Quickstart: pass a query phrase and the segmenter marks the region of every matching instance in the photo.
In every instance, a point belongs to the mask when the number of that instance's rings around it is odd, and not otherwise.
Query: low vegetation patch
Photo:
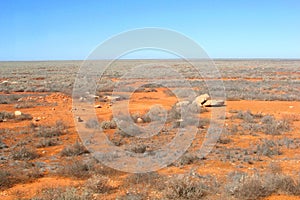
[[[65,147],[61,152],[61,155],[64,156],[76,156],[86,153],[88,153],[88,151],[80,142],[76,141],[76,143],[70,146]]]
[[[300,196],[300,178],[292,178],[291,176],[280,173],[269,173],[261,174],[257,173],[250,175],[243,173],[237,172],[239,173],[234,173],[230,176],[228,181],[227,188],[228,193],[232,195],[238,199],[248,200],[257,199],[261,199],[269,196],[273,194],[278,194],[282,193],[287,195],[291,195]]]
[[[48,126],[40,125],[36,127],[36,126],[32,124],[32,128],[36,131],[34,135],[36,137],[52,138],[53,137],[63,135],[67,133],[68,132],[67,129],[68,127],[60,120],[59,120],[52,126]]]
[[[89,165],[91,164],[78,159],[74,159],[76,160],[69,161],[63,164],[65,165],[58,171],[58,174],[67,177],[79,178],[81,179],[90,177],[90,173],[93,168],[93,165]]]
[[[167,183],[166,187],[165,196],[166,199],[202,199],[206,198],[209,194],[216,192],[217,185],[216,181],[209,178],[199,178],[199,176],[191,174],[187,175],[182,175],[175,177],[171,178]]]
[[[12,150],[11,155],[11,157],[15,160],[32,160],[39,157],[38,153],[33,149],[28,147],[22,146],[20,148],[16,148]]]
[[[107,193],[114,189],[114,188],[109,185],[109,178],[101,175],[93,175],[92,177],[88,179],[85,185],[86,189],[92,193],[101,193],[99,194],[103,193]]]

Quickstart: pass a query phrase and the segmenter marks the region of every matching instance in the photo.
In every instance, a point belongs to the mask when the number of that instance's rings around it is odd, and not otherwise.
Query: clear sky
[[[146,27],[158,27],[171,29],[179,32],[196,41],[207,53],[211,58],[300,58],[300,0],[238,0],[234,1],[226,0],[181,1],[159,0],[122,0],[94,0],[79,1],[73,0],[0,0],[0,60],[73,60],[84,59],[98,45],[105,40],[114,35],[127,30]]]

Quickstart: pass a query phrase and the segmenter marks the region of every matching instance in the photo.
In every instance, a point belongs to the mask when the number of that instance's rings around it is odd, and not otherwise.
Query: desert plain
[[[94,77],[98,85],[96,91],[74,91],[74,85],[83,61],[0,62],[0,199],[117,199],[121,200],[128,199],[264,199],[272,200],[286,199],[300,199],[300,60],[265,59],[257,60],[213,60],[221,76],[199,76],[189,64],[180,60],[122,60],[115,63],[100,77]],[[150,155],[174,140],[178,129],[184,129],[196,124],[195,133],[190,145],[179,158],[157,170],[144,173],[130,173],[125,170],[111,168],[94,157],[85,141],[79,136],[77,123],[88,129],[102,131],[111,144],[133,156]],[[135,67],[145,63],[173,67],[189,82],[193,91],[196,96],[212,92],[208,86],[212,83],[222,83],[224,105],[215,107],[195,105],[187,87],[182,89],[180,79],[170,79],[172,84],[166,87],[162,84],[149,83],[141,78],[132,76],[126,80],[126,90],[114,91],[123,75]],[[125,131],[120,129],[113,115],[113,110],[122,112],[121,106],[124,101],[129,101],[128,109],[132,122],[138,127],[146,126],[153,121],[161,119],[161,115],[165,116],[164,127],[150,138],[138,138],[138,128],[128,125]],[[201,149],[211,123],[221,120],[222,131],[216,138],[209,153],[201,157],[197,156],[197,150]],[[96,115],[96,119],[78,115],[78,109],[82,109],[88,102],[93,102],[93,109]],[[184,107],[189,114],[189,120],[182,120],[180,109]],[[223,117],[212,118],[212,112],[222,110]],[[188,103],[179,109],[176,104],[183,101]],[[73,105],[74,101],[80,102],[83,106],[79,108]],[[210,71],[209,66],[203,70]]]

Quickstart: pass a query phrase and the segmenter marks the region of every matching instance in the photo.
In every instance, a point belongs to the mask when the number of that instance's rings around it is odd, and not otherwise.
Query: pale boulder
[[[209,95],[208,94],[205,94],[201,95],[197,97],[196,98],[193,102],[193,103],[197,103],[199,106],[203,106],[203,105],[206,101],[210,99]]]
[[[225,100],[208,100],[202,105],[206,107],[223,106],[225,102],[223,101]]]

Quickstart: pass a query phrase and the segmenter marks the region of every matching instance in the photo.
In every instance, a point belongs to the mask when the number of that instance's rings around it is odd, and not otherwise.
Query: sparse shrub
[[[92,198],[91,194],[84,193],[73,187],[69,187],[63,188],[48,188],[42,189],[42,191],[34,197],[30,199],[35,200],[48,200],[52,199],[59,200],[83,200],[92,199]]]
[[[283,118],[287,120],[288,121],[294,122],[295,121],[300,121],[300,115],[298,114],[287,114],[283,115]]]
[[[263,126],[259,124],[255,123],[253,123],[243,122],[241,125],[243,129],[243,130],[248,131],[249,131],[250,134],[256,133],[261,131],[263,130]]]
[[[7,111],[4,111],[0,112],[0,122],[5,121],[3,120],[14,119],[18,121],[27,120],[31,120],[32,118],[33,117],[29,114],[22,113],[21,115],[17,116],[14,115],[14,113],[6,112]]]
[[[278,155],[281,155],[282,153],[279,146],[277,142],[273,140],[269,140],[265,139],[262,143],[257,145],[255,151],[258,156],[262,156],[261,155],[270,157]]]
[[[275,118],[274,117],[270,115],[265,115],[267,116],[262,117],[261,122],[264,124],[272,124],[275,120]]]
[[[6,96],[2,95],[0,95],[0,104],[8,104],[9,102],[9,101]]]
[[[83,178],[89,177],[90,175],[90,171],[92,170],[93,166],[88,163],[85,162],[77,159],[76,160],[70,161],[64,164],[64,166],[58,172],[60,175],[68,177]]]
[[[34,118],[29,114],[22,113],[21,115],[15,117],[15,119],[19,121],[27,120],[31,120]]]
[[[38,106],[57,106],[57,103],[49,103],[45,102],[29,101],[23,101],[25,102],[21,102],[14,105],[16,106],[13,106],[17,109],[28,108],[34,108]]]
[[[35,125],[31,125],[33,129],[37,129],[37,131],[34,135],[37,137],[44,137],[49,138],[66,134],[67,132],[67,127],[61,120],[57,120],[54,126],[42,126],[35,127]]]
[[[288,195],[300,195],[299,185],[297,188],[297,181],[294,180],[291,176],[277,173],[278,174],[267,174],[263,176],[263,180],[265,181],[268,188],[272,193],[278,192],[282,192]]]
[[[183,98],[190,97],[192,95],[191,90],[187,89],[178,88],[174,88],[172,93],[175,94],[176,94],[177,97]]]
[[[22,169],[14,169],[3,167],[1,167],[0,170],[0,189],[4,189],[9,188],[18,183],[23,183],[29,180],[29,178],[26,173],[21,172]]]
[[[110,141],[116,146],[120,146],[124,144],[123,136],[122,136],[118,134],[114,133],[112,137],[111,139],[110,137]]]
[[[239,130],[238,125],[237,124],[233,124],[228,128],[228,132],[232,135],[236,134]]]
[[[192,103],[188,105],[186,111],[190,112],[191,113],[195,113],[195,114],[208,112],[208,109],[205,107],[201,107],[196,103]]]
[[[230,193],[236,197],[236,198],[244,200],[254,200],[263,198],[269,196],[271,193],[268,188],[265,187],[263,182],[258,174],[255,174],[251,176],[247,175],[245,175],[241,176],[238,180],[236,177],[231,177],[236,180],[234,180],[227,185],[227,188],[229,192]]]
[[[290,121],[286,119],[278,120],[276,120],[273,116],[267,115],[260,119],[264,126],[263,127],[263,132],[267,134],[274,135],[279,135],[290,130]]]
[[[274,120],[272,123],[268,124],[265,125],[264,133],[265,132],[267,134],[274,135],[278,135],[282,134],[282,133],[290,130],[290,123],[286,120]]]
[[[130,192],[122,196],[117,197],[116,200],[142,200],[147,199],[147,195],[143,193],[137,193]]]
[[[36,146],[38,148],[46,147],[55,146],[58,144],[58,140],[57,139],[47,138],[43,138],[39,140]]]
[[[132,147],[128,150],[135,153],[144,153],[146,151],[147,147],[146,145],[142,144],[138,144],[136,145],[130,146]]]
[[[31,160],[36,158],[40,156],[38,154],[34,149],[23,146],[22,147],[14,149],[11,153],[12,158],[15,160]]]
[[[114,135],[118,136],[116,135],[119,135],[123,137],[133,137],[131,135],[120,129],[117,129],[114,134]]]
[[[118,134],[124,137],[138,136],[139,135],[143,133],[142,128],[141,130],[139,126],[137,126],[133,123],[128,122],[128,121],[122,120],[120,123],[120,127],[121,125],[122,129],[118,128],[115,133],[116,134]]]
[[[248,122],[252,123],[254,119],[253,114],[252,115],[251,111],[247,110],[249,111],[239,111],[236,116],[237,118],[242,119],[246,122]]]
[[[110,180],[106,177],[101,175],[95,175],[88,179],[85,185],[85,187],[93,193],[106,193],[112,190],[114,188],[110,186],[108,181]]]
[[[43,175],[44,175],[39,166],[36,165],[34,166],[29,170],[31,171],[28,171],[27,176],[30,178],[34,178],[34,179],[43,177]]]
[[[113,120],[109,121],[105,121],[101,122],[101,128],[104,129],[113,129],[117,128],[117,125],[115,121]]]
[[[113,92],[113,91],[115,87],[115,83],[111,80],[106,78],[107,79],[103,79],[99,82],[101,83],[98,83],[97,87],[97,91],[96,91],[97,93],[102,92]]]
[[[61,155],[64,156],[76,156],[86,153],[88,153],[87,149],[79,142],[77,140],[76,143],[70,146],[65,147],[61,152]]]
[[[3,142],[2,141],[0,137],[0,149],[8,148],[8,146]]]
[[[210,187],[211,186],[201,179],[190,175],[185,175],[182,177],[178,176],[178,177],[171,178],[171,180],[167,183],[166,188],[165,197],[168,199],[183,199],[181,200],[188,199],[202,199],[206,197],[213,189]]]
[[[14,117],[14,113],[7,112],[5,111],[1,111],[0,114],[0,122],[1,122],[8,119],[13,119]]]
[[[179,158],[174,164],[176,166],[181,166],[188,165],[194,163],[200,159],[195,155],[195,154],[187,152],[188,153],[186,153]]]
[[[268,173],[262,174],[256,173],[252,175],[245,174],[245,173],[240,176],[238,173],[233,176],[231,176],[226,188],[229,193],[239,199],[248,200],[261,199],[269,196],[272,194],[278,194],[283,193],[289,195],[300,195],[300,187],[298,179],[293,179],[291,176],[283,174],[279,172],[277,173]]]
[[[218,140],[219,143],[222,144],[229,144],[232,140],[230,138],[223,136],[221,136]]]
[[[138,173],[130,174],[126,177],[125,182],[127,183],[123,186],[128,187],[128,185],[132,185],[133,187],[137,187],[141,186],[143,187],[146,185],[157,188],[158,189],[163,189],[164,187],[164,179],[161,175],[156,172],[149,172],[145,173]]]
[[[269,173],[276,174],[282,173],[282,169],[280,165],[277,163],[271,162],[268,167],[270,169],[267,169],[271,172]]]
[[[106,166],[99,163],[96,162],[98,161],[94,161],[94,162],[89,164],[94,167],[92,167],[93,169],[93,173],[101,175],[110,177],[117,176],[121,176],[125,174],[125,173],[112,168]]]
[[[160,105],[156,105],[150,108],[150,109],[142,118],[144,122],[158,121],[162,121],[166,116],[167,115],[167,111],[161,106]]]
[[[98,120],[96,119],[91,119],[87,120],[87,122],[85,123],[85,127],[91,129],[99,129],[100,126]]]
[[[191,126],[200,127],[199,124],[200,124],[199,121],[200,121],[197,115],[193,115],[185,117],[185,119],[180,123],[181,127]]]
[[[181,119],[181,113],[179,109],[178,110],[175,104],[168,112],[168,121],[171,122],[175,120],[177,120]]]
[[[9,187],[11,186],[10,177],[10,172],[6,170],[2,169],[0,171],[0,188]]]
[[[25,97],[29,95],[27,94],[21,94],[23,95],[15,94],[11,94],[9,95],[0,95],[0,104],[11,104],[15,102],[19,99],[23,97]]]

